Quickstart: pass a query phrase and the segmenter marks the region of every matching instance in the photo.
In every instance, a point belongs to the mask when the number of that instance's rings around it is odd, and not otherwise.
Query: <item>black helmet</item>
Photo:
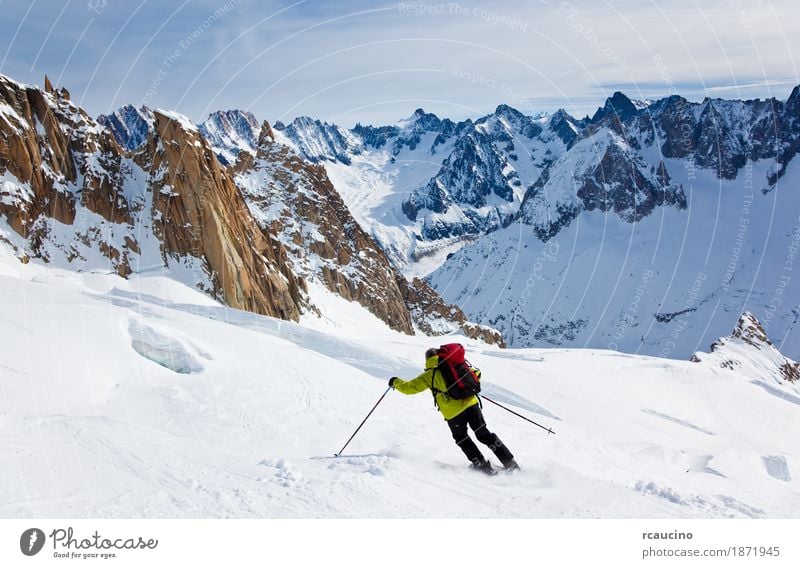
[[[426,359],[439,354],[439,349],[437,348],[430,348],[426,351],[425,355]]]

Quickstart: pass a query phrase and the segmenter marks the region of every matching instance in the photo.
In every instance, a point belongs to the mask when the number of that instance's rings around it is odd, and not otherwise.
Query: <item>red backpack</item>
[[[476,371],[465,358],[465,349],[462,344],[452,343],[443,345],[439,348],[437,369],[441,371],[446,387],[446,391],[438,391],[453,399],[465,399],[479,393],[481,389],[480,382],[480,371]]]

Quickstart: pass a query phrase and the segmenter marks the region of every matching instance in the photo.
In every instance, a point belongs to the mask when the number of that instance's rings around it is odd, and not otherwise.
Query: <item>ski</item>
[[[489,476],[495,476],[499,474],[498,470],[494,469],[487,463],[487,467],[479,467],[472,465],[468,466],[471,470],[482,473]]]

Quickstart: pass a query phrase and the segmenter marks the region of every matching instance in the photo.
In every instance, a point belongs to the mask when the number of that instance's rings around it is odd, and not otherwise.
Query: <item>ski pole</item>
[[[484,399],[517,416],[545,430],[549,433],[556,434],[551,428],[547,428],[524,416],[514,411],[484,395],[479,395]]]
[[[390,385],[387,389],[379,399],[355,431],[347,441],[340,451],[333,456],[338,458],[350,442],[355,436],[364,424],[380,403],[386,395],[392,388]]]

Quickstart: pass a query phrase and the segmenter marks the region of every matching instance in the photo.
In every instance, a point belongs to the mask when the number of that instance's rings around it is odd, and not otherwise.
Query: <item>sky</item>
[[[528,114],[564,109],[576,116],[590,114],[618,89],[639,100],[679,94],[689,99],[786,97],[800,81],[800,63],[792,54],[800,54],[800,4],[795,0],[726,0],[722,1],[644,0],[557,1],[553,0],[454,2],[390,2],[355,0],[301,0],[282,2],[247,0],[0,0],[0,72],[24,83],[42,85],[45,74],[91,114],[109,113],[126,103],[177,110],[199,123],[212,111],[237,108],[251,111],[261,120],[285,122],[303,114],[343,125],[393,123],[410,115],[418,107],[455,120],[485,115],[504,102]]]

